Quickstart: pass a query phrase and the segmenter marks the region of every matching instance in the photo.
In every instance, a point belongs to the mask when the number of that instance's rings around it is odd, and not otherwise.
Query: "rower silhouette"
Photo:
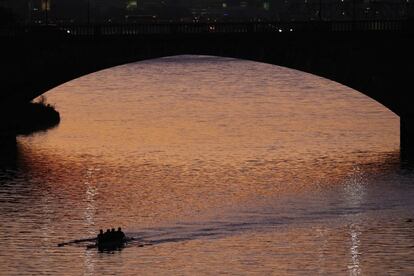
[[[100,229],[100,233],[97,235],[97,239],[98,243],[106,242],[111,241],[122,241],[126,238],[125,234],[121,229],[119,226],[117,231],[115,231],[115,228],[109,229],[108,228],[104,234],[102,229]]]
[[[121,227],[118,227],[118,229],[116,233],[116,236],[118,240],[124,240],[126,236],[125,235],[123,231],[122,232]]]
[[[100,231],[98,235],[97,236],[97,240],[98,242],[102,242],[104,238],[104,234],[102,229],[100,229]]]

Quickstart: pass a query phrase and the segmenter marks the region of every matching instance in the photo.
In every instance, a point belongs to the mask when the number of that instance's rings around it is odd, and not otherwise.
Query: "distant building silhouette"
[[[12,10],[20,22],[42,24],[47,22],[54,23],[83,23],[88,22],[99,23],[123,22],[134,17],[139,18],[155,18],[159,20],[165,19],[178,21],[227,20],[241,20],[258,21],[266,19],[288,21],[327,20],[400,19],[413,18],[413,1],[409,0],[166,0],[162,1],[158,0],[0,0],[0,7]]]

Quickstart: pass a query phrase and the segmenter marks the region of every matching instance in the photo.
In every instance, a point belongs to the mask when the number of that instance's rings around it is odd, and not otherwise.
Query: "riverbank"
[[[12,107],[5,107],[1,109],[0,114],[1,121],[0,126],[0,145],[9,143],[11,141],[15,141],[15,137],[18,135],[27,135],[39,131],[43,131],[54,127],[58,125],[60,121],[60,115],[53,105],[48,104],[44,100],[39,102],[32,102]]]

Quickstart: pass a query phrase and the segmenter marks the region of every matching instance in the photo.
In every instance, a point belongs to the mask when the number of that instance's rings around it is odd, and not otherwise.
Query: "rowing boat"
[[[103,241],[97,242],[94,244],[87,245],[88,250],[89,249],[94,248],[98,248],[98,250],[103,251],[108,251],[117,250],[123,248],[126,244],[126,243],[131,241],[135,239],[131,237],[125,237],[127,238],[120,239],[116,239]]]

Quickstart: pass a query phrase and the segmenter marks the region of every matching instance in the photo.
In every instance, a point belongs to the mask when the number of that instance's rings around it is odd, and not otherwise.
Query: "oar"
[[[98,239],[96,238],[87,238],[85,239],[79,239],[67,242],[60,243],[56,246],[61,247],[62,247],[67,245],[79,243],[84,242],[95,241]],[[132,237],[127,237],[125,241],[127,242],[134,241],[138,241],[142,240],[140,238]],[[139,245],[140,247],[148,245],[154,245],[150,242],[148,243],[144,243]],[[96,246],[92,246],[89,248],[93,248]]]
[[[97,238],[88,238],[84,239],[79,239],[67,242],[60,243],[56,246],[60,247],[71,244],[79,243],[84,242],[92,241],[96,241]]]

